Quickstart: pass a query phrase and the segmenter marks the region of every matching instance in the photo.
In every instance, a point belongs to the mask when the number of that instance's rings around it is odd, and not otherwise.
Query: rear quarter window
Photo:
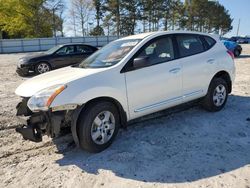
[[[204,36],[204,38],[207,44],[208,49],[212,48],[215,44],[216,42],[214,39],[208,36]]]
[[[184,34],[182,35],[177,35],[176,38],[179,50],[180,56],[181,57],[185,57],[197,54],[205,51],[204,46],[199,36],[198,35],[194,35]]]

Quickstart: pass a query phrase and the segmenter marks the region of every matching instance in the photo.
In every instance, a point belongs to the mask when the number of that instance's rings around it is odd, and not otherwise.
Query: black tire
[[[41,62],[35,65],[35,72],[38,74],[40,74],[51,71],[51,67],[49,63],[45,62]],[[41,72],[39,69],[39,65],[40,67],[42,65],[46,65],[47,66],[47,70],[45,72]]]
[[[236,49],[234,52],[234,56],[237,57],[239,57],[241,53],[240,50]]]
[[[90,105],[85,108],[81,113],[79,117],[77,126],[78,130],[78,135],[79,139],[80,147],[85,150],[92,153],[96,153],[100,152],[104,150],[111,145],[117,134],[120,127],[120,120],[119,113],[115,105],[110,102],[104,102],[98,102]],[[107,142],[103,144],[96,144],[92,138],[91,133],[92,125],[95,119],[98,115],[99,114],[103,112],[104,111],[108,111],[112,113],[115,120],[115,126],[114,131],[111,137]]]
[[[228,95],[228,86],[225,80],[221,78],[214,78],[211,82],[209,86],[207,94],[204,98],[202,102],[202,105],[207,111],[214,112],[220,111],[225,105],[227,101]],[[219,106],[216,105],[213,99],[214,93],[217,87],[223,85],[225,88],[225,98],[223,104],[222,104]]]

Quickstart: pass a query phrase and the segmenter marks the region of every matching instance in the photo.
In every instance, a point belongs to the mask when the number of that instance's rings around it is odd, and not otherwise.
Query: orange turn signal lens
[[[57,95],[61,93],[66,87],[64,84],[63,86],[62,86],[55,90],[55,92],[49,97],[47,101],[46,106],[49,107]]]

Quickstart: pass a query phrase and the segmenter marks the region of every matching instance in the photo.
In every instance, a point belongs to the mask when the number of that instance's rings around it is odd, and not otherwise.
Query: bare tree
[[[72,14],[75,15],[71,18],[73,23],[75,24],[74,27],[75,35],[76,33],[76,24],[80,24],[80,29],[83,37],[84,36],[86,35],[86,28],[91,15],[91,13],[93,9],[93,4],[91,0],[71,0],[71,5],[70,10],[71,16]]]
[[[63,17],[62,17],[64,9],[65,9],[64,2],[63,0],[47,0],[46,2],[46,6],[50,11],[52,15],[52,28],[54,37],[56,37],[56,33],[58,29],[59,30],[63,36]]]
[[[75,13],[75,10],[72,8],[69,9],[70,20],[69,21],[70,21],[70,25],[72,25],[72,27],[70,26],[70,29],[72,29],[73,26],[73,32],[74,32],[74,35],[76,37],[77,36],[77,28],[76,28],[77,26],[76,26],[76,13]]]

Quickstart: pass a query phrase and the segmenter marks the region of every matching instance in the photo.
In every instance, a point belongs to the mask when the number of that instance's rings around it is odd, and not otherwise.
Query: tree
[[[59,31],[61,32],[61,35],[63,35],[63,17],[62,19],[63,12],[65,8],[63,0],[49,0],[46,2],[46,6],[50,12],[52,16],[51,23],[54,37],[56,37],[56,32]]]
[[[121,11],[120,9],[121,14],[120,19],[120,31],[119,31],[121,35],[130,35],[134,34],[136,25],[137,17],[139,16],[138,13],[138,1],[132,0],[128,0],[123,2],[122,2],[120,6]]]
[[[35,37],[51,37],[53,32],[52,33],[51,21],[53,17],[50,11],[46,6],[47,0],[4,0],[6,1],[0,0],[0,14],[1,30],[5,33],[11,38],[22,38],[26,37],[30,38]],[[55,15],[55,19],[59,24],[59,17]]]
[[[104,9],[109,12],[110,15],[112,20],[115,22],[116,28],[116,33],[118,37],[120,34],[120,20],[121,22],[120,17],[121,17],[120,12],[120,4],[121,6],[120,0],[107,0],[106,5],[105,3],[105,7]]]
[[[103,36],[104,35],[104,31],[102,27],[100,26],[96,26],[89,34],[93,36]]]
[[[87,25],[91,14],[92,9],[93,11],[93,6],[92,1],[88,0],[71,0],[71,8],[70,12],[75,14],[74,15],[75,23],[81,24],[80,25],[80,27],[82,35],[83,36],[87,35],[86,34],[86,23]]]
[[[212,32],[224,34],[232,29],[231,25],[233,21],[225,7],[217,2],[211,2],[207,0],[194,0],[185,2],[186,20],[182,26],[190,30],[194,30],[204,32]]]

